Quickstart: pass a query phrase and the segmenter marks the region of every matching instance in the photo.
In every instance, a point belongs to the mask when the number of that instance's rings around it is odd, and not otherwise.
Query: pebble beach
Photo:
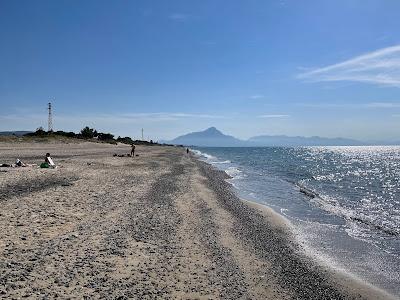
[[[335,272],[304,253],[293,237],[289,223],[269,208],[239,199],[226,179],[228,175],[199,160],[192,154],[186,154],[185,148],[166,146],[136,146],[137,157],[118,157],[130,152],[130,146],[83,142],[57,143],[0,142],[0,163],[13,164],[17,158],[28,164],[41,164],[45,153],[50,152],[58,168],[52,169],[41,169],[37,167],[0,168],[0,298],[21,299],[168,299],[395,299],[388,294],[348,275]]]

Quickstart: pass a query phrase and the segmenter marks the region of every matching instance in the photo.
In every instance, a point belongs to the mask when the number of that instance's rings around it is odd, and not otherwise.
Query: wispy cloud
[[[351,104],[344,104],[326,103],[299,103],[295,105],[297,106],[309,108],[319,108],[323,109],[332,108],[357,108],[361,107],[359,105]]]
[[[217,42],[215,41],[204,41],[200,42],[201,45],[208,46],[213,46],[217,45]]]
[[[319,108],[326,109],[330,108],[337,109],[383,109],[400,108],[400,100],[397,104],[397,102],[372,102],[359,104],[351,103],[301,103],[297,104],[298,106],[312,108]]]
[[[261,99],[265,97],[265,96],[260,94],[256,94],[249,97],[249,98],[254,100],[258,99]]]
[[[176,21],[185,21],[191,18],[192,16],[188,14],[178,13],[173,13],[169,15],[168,14],[168,18],[171,20]]]
[[[223,119],[227,116],[207,114],[199,114],[175,112],[147,112],[145,113],[127,113],[105,114],[93,114],[71,115],[55,115],[53,119],[61,121],[83,121],[87,120],[91,122],[102,121],[111,121],[119,123],[132,123],[144,121],[151,121],[155,122],[166,121],[171,121],[188,118],[197,119]],[[17,121],[30,120],[36,122],[46,121],[46,114],[9,114],[5,115],[0,115],[0,121]]]
[[[258,118],[285,118],[290,117],[290,115],[284,114],[267,114],[265,115],[259,115]]]
[[[226,116],[219,115],[205,114],[196,114],[190,113],[172,112],[173,113],[166,112],[153,112],[149,113],[130,113],[117,115],[122,118],[143,118],[162,119],[166,119],[187,118],[200,118],[215,119],[219,119],[226,118]],[[115,115],[109,115],[112,117]]]
[[[371,102],[373,103],[369,103],[365,104],[365,107],[370,108],[400,108],[400,101],[399,103],[387,102]]]
[[[299,75],[298,78],[314,81],[345,81],[362,82],[386,86],[400,87],[400,45],[385,48],[359,56],[343,62],[305,72]]]

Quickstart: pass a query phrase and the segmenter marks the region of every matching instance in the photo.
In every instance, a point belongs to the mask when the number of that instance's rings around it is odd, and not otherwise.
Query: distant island
[[[191,146],[216,147],[252,147],[275,146],[353,146],[370,145],[370,144],[356,140],[344,138],[330,138],[315,136],[310,137],[298,136],[274,135],[275,136],[267,135],[263,135],[252,137],[247,140],[242,140],[229,135],[226,135],[213,126],[203,131],[195,132],[180,136],[172,140],[166,142],[173,144],[177,144]]]

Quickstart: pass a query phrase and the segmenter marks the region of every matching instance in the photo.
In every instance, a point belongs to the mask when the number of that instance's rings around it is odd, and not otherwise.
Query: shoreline
[[[363,261],[368,255],[372,251],[371,257],[381,259],[377,262],[385,262],[378,252],[374,253],[371,245],[362,240],[358,240],[350,236],[341,228],[336,231],[328,226],[322,228],[324,224],[314,223],[280,211],[282,206],[277,205],[273,197],[272,193],[268,196],[263,198],[263,192],[258,193],[254,192],[254,187],[247,177],[245,169],[230,161],[229,155],[220,157],[213,152],[209,152],[200,148],[194,151],[195,157],[204,163],[208,164],[214,169],[224,173],[228,177],[226,181],[232,188],[238,198],[247,203],[258,205],[267,209],[277,218],[281,220],[284,226],[290,225],[288,229],[292,233],[293,239],[302,249],[303,253],[313,259],[317,264],[326,267],[339,275],[337,276],[346,278],[345,280],[354,279],[357,283],[390,297],[397,299],[399,291],[395,281],[398,276],[392,271],[397,270],[393,259],[393,267],[388,267],[394,275],[394,277],[388,277],[391,273],[379,274],[378,265],[368,265],[367,260]],[[229,163],[228,165],[219,165],[222,160]],[[382,275],[386,275],[386,281],[382,281]],[[233,176],[231,173],[232,169],[236,170]],[[290,200],[290,196],[284,198]],[[275,205],[270,206],[271,203],[275,203]],[[322,233],[324,236],[317,236]]]
[[[327,277],[330,282],[340,286],[338,290],[348,295],[335,295],[339,298],[342,296],[345,298],[360,297],[363,299],[396,299],[396,297],[381,289],[359,278],[352,274],[343,272],[335,269],[331,266],[325,263],[317,257],[311,256],[311,253],[306,253],[297,242],[291,231],[290,227],[293,226],[288,219],[276,212],[272,208],[262,204],[241,198],[234,193],[232,184],[226,181],[230,176],[223,171],[218,169],[213,165],[203,161],[199,160],[203,164],[205,164],[216,173],[221,173],[219,180],[223,180],[225,184],[229,185],[228,189],[231,189],[233,194],[228,196],[236,199],[245,205],[258,211],[265,217],[265,226],[272,226],[278,233],[280,239],[295,251],[291,253],[288,251],[294,260],[303,260],[310,265],[310,270],[314,271],[323,277]],[[310,295],[303,294],[301,297],[308,298]],[[317,296],[322,298],[326,296],[322,293]],[[317,289],[318,284],[314,285]],[[310,284],[309,281],[305,286]]]
[[[1,212],[0,221],[0,297],[54,298],[59,297],[79,298],[96,296],[101,298],[184,299],[390,299],[390,295],[345,280],[343,284],[335,278],[330,270],[318,265],[310,258],[302,254],[282,220],[265,208],[238,198],[224,173],[186,153],[181,147],[137,146],[138,158],[113,157],[113,153],[121,154],[129,152],[130,146],[83,143],[79,144],[14,144],[0,143],[0,152],[4,160],[14,161],[15,156],[30,164],[41,160],[49,148],[55,162],[60,168],[50,170],[34,168],[12,168],[0,173]]]
[[[383,299],[395,299],[395,296],[378,287],[377,287],[370,283],[363,280],[356,275],[343,270],[339,270],[317,256],[313,256],[309,251],[302,249],[302,252],[318,265],[327,269],[329,273],[331,273],[333,278],[337,284],[341,285],[343,289],[351,290],[353,294],[358,292],[356,291],[363,291],[359,294],[363,297],[375,299],[379,299],[383,297]],[[271,208],[266,205],[240,198],[240,200],[264,214],[268,222],[274,224],[274,226],[282,226],[286,230],[291,230],[292,225],[288,219],[276,212]]]

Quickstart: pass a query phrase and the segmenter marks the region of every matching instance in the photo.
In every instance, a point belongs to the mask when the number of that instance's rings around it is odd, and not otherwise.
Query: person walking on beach
[[[131,151],[131,156],[134,157],[135,153],[135,146],[136,145],[132,144]]]
[[[186,153],[189,154],[189,148],[186,148]]]

